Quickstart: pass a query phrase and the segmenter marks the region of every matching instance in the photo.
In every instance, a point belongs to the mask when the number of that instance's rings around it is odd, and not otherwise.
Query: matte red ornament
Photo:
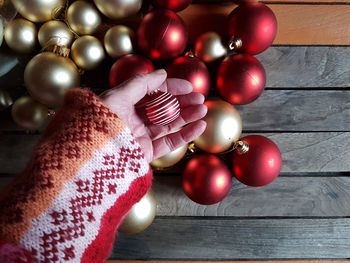
[[[235,51],[247,53],[255,55],[260,53],[267,49],[273,42],[277,33],[277,20],[272,10],[263,3],[243,3],[233,10],[229,16],[228,29],[229,36],[237,40],[241,40],[241,46],[236,46]]]
[[[178,101],[176,97],[169,93],[157,90],[149,95],[148,96],[144,105],[146,111],[146,115],[148,119],[152,124],[159,125],[165,125],[169,124],[178,118],[180,114],[180,106]]]
[[[205,64],[198,58],[190,54],[183,56],[178,58],[169,65],[166,70],[168,74],[168,77],[173,78],[179,78],[187,80],[192,83],[193,91],[201,93],[205,96],[209,95],[210,83],[210,75],[208,70]]]
[[[139,48],[149,57],[154,60],[163,59],[168,59],[176,57],[184,51],[187,44],[188,35],[186,27],[182,19],[175,13],[169,10],[163,9],[157,9],[148,13],[143,19],[139,27],[137,35]]]
[[[156,7],[163,8],[171,10],[175,12],[178,12],[185,9],[186,8],[192,3],[192,0],[154,0],[154,4]]]
[[[127,55],[122,57],[115,62],[111,68],[109,76],[109,81],[110,89],[133,77],[140,74],[147,74],[155,70],[155,69],[151,61],[144,57],[137,55]]]
[[[279,175],[282,165],[282,158],[281,153],[278,147],[274,142],[267,138],[263,136],[257,135],[251,135],[239,139],[249,145],[249,149],[246,153],[240,154],[238,150],[233,153],[233,165],[232,167],[234,175],[240,182],[249,186],[255,186],[253,187],[263,186],[268,184],[275,180],[275,178]]]
[[[182,186],[185,193],[190,199],[197,203],[204,205],[209,205],[217,203],[224,199],[228,194],[232,186],[232,177],[230,172],[226,165],[219,158],[214,155],[207,155],[194,156],[186,165],[182,178]]]
[[[237,105],[247,104],[252,102],[258,98],[262,93],[265,87],[266,81],[266,75],[263,65],[254,57],[247,54],[237,54],[226,58],[220,65],[217,76],[217,88],[224,99],[232,104]]]

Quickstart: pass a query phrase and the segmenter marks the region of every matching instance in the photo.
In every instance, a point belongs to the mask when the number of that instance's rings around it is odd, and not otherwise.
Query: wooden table
[[[229,197],[219,204],[211,206],[200,206],[190,201],[183,193],[179,185],[181,172],[177,170],[155,176],[154,187],[158,201],[157,217],[151,227],[143,233],[129,236],[120,234],[112,254],[112,259],[169,260],[261,260],[304,259],[346,259],[350,257],[350,62],[350,2],[346,0],[293,0],[271,0],[267,2],[279,19],[279,32],[274,46],[258,57],[266,68],[268,81],[266,91],[255,103],[239,108],[244,124],[244,133],[264,134],[278,143],[283,154],[284,165],[281,174],[275,182],[265,188],[248,188],[235,180]],[[0,125],[0,169],[2,185],[23,168],[33,147],[40,136],[37,132],[26,132],[14,126],[8,119]],[[190,26],[191,39],[203,32],[210,30],[222,32],[225,15],[235,7],[231,3],[219,4],[212,0],[203,5],[194,4],[180,14]]]

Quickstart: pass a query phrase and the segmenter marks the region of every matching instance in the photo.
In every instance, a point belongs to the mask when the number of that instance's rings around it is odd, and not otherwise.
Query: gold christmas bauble
[[[209,100],[204,103],[208,108],[208,112],[204,119],[206,121],[207,125],[206,129],[203,134],[194,141],[195,145],[202,150],[212,153],[219,153],[229,149],[235,141],[236,141],[240,138],[242,130],[242,121],[239,112],[230,104],[222,100]]]
[[[25,85],[30,94],[33,98],[41,103],[51,107],[56,107],[62,105],[65,93],[69,88],[78,87],[80,83],[80,77],[77,66],[69,59],[59,56],[51,52],[44,52],[37,55],[30,60],[25,69],[24,78]]]
[[[151,166],[156,169],[162,169],[170,167],[181,161],[186,154],[188,146],[187,144],[183,146],[182,146],[167,154],[151,162]]]
[[[156,199],[153,192],[149,191],[140,201],[133,206],[124,219],[118,231],[123,233],[132,234],[138,233],[143,231],[152,224],[156,214]]]
[[[31,22],[27,20],[23,19],[15,19],[8,23],[5,29],[4,35],[7,45],[13,50],[20,53],[29,53],[33,51],[36,43],[37,31],[35,25]]]
[[[12,2],[15,7],[20,14],[27,19],[33,22],[42,22],[47,21],[53,19],[58,16],[60,12],[63,8],[65,4],[65,0],[12,0]]]
[[[105,57],[104,49],[100,41],[96,38],[92,36],[82,36],[76,40],[72,45],[71,51],[71,55],[73,60],[79,68],[86,70],[90,70],[95,68],[102,62]]]
[[[60,45],[69,47],[70,46],[72,42],[74,37],[73,34],[65,23],[62,22],[57,20],[53,20],[47,22],[41,26],[39,31],[38,34],[38,38],[40,45],[44,48],[55,45]]]
[[[12,116],[15,122],[20,126],[27,129],[37,129],[41,127],[45,124],[48,119],[48,108],[32,99],[30,96],[25,96],[16,100],[12,107]]]
[[[67,21],[72,30],[78,34],[83,35],[91,34],[95,32],[100,25],[101,21],[100,15],[94,6],[88,2],[84,1],[76,1],[70,5],[67,11]]]
[[[120,24],[109,29],[106,33],[104,39],[104,45],[107,52],[109,56],[113,58],[117,58],[124,55],[129,54],[133,52],[133,50],[135,35],[133,31],[129,28]]]
[[[195,44],[195,55],[203,61],[207,63],[209,63],[221,58],[227,54],[227,50],[222,44],[220,35],[215,32],[207,32],[200,36],[197,40]]]
[[[13,104],[13,101],[11,97],[8,93],[8,92],[2,89],[0,89],[0,110],[4,109],[8,107]]]
[[[136,14],[141,8],[142,4],[142,0],[94,0],[94,2],[97,7],[100,11],[102,13],[106,16],[112,19],[121,19]]]

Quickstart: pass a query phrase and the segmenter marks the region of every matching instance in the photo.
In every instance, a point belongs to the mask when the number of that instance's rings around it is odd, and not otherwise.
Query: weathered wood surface
[[[350,12],[350,5],[316,5],[294,4],[271,4],[270,7],[276,15],[278,22],[278,34],[273,44],[304,45],[350,45]],[[183,11],[179,13],[189,27],[189,41],[193,43],[203,32],[214,31],[227,38],[227,15],[233,10],[236,5],[227,3],[223,4],[191,5]]]
[[[287,177],[278,177],[275,182],[266,187],[256,188],[247,187],[240,183],[234,178],[233,187],[229,195],[221,202],[217,204],[209,206],[198,205],[190,200],[183,192],[181,186],[181,176],[156,176],[152,188],[156,195],[157,201],[157,216],[201,216],[248,217],[326,217],[350,217],[350,211],[349,203],[350,195],[350,177]],[[0,191],[11,180],[11,176],[0,176]]]
[[[297,174],[309,172],[313,173],[324,172],[346,172],[350,171],[350,136],[350,132],[331,132],[309,133],[289,133],[271,133],[265,134],[279,145],[282,153],[283,161],[282,173]],[[17,135],[5,134],[0,136],[0,173],[11,174],[16,174],[22,170],[30,157],[30,153],[41,135]]]
[[[315,131],[350,131],[350,90],[338,90],[336,91],[322,90],[313,91],[309,90],[266,90],[259,99],[251,104],[237,107],[241,113],[243,125],[245,131]],[[13,125],[7,125],[12,123],[8,110],[7,115],[4,119],[3,125],[0,124],[1,129],[6,130],[10,129],[19,130]],[[1,113],[1,115],[6,115],[6,113]]]
[[[183,217],[179,218],[167,217],[163,218],[156,218],[153,225],[142,234],[126,236],[119,233],[116,245],[111,256],[112,259],[147,259],[168,260],[172,259],[185,260],[223,260],[246,259],[289,259],[338,258],[345,259],[350,257],[350,219],[346,218],[338,219],[256,219],[252,218],[236,219],[229,218],[223,219],[204,219]]]

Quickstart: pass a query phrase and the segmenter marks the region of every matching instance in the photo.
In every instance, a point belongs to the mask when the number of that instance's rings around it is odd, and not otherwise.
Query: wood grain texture
[[[255,188],[245,186],[236,180],[233,181],[233,187],[229,195],[221,202],[217,204],[209,206],[205,206],[194,203],[186,196],[182,190],[180,176],[156,176],[152,186],[157,198],[157,216],[218,216],[251,217],[323,217],[350,216],[350,212],[348,204],[350,197],[350,177],[279,177],[271,184],[265,187]]]
[[[350,45],[350,27],[347,26],[350,24],[350,5],[312,5],[296,4],[292,5],[288,4],[272,4],[269,5],[276,15],[278,22],[278,34],[275,40],[274,44],[302,45]],[[232,11],[235,6],[234,4],[213,4],[209,5],[191,5],[179,14],[189,27],[190,43],[194,43],[198,36],[207,31],[216,31],[227,38],[227,26],[226,17]]]
[[[350,131],[350,91],[339,91],[281,90],[276,91],[272,90],[265,90],[261,97],[251,104],[237,107],[240,111],[243,122],[243,128],[247,131],[302,131]]]
[[[350,139],[350,132],[330,132],[308,133],[289,133],[267,133],[265,135],[277,143],[282,153],[283,161],[282,173],[298,174],[310,172],[314,173],[323,172],[346,172],[350,171]],[[17,135],[5,134],[0,136],[0,173],[9,174],[16,174],[23,170],[25,165],[30,158],[31,152],[41,135]],[[175,173],[180,170],[173,169],[172,172]]]
[[[350,198],[350,177],[278,177],[275,182],[265,187],[257,188],[247,187],[235,180],[230,194],[220,203],[214,205],[208,206],[199,205],[191,201],[183,192],[181,186],[181,176],[156,176],[152,188],[155,193],[157,200],[157,216],[180,216],[213,217],[217,216],[226,217],[281,217],[285,218],[292,217],[349,217],[350,213],[348,202]],[[0,192],[12,178],[10,177],[0,177]]]
[[[128,236],[120,234],[111,256],[114,259],[146,259],[169,260],[173,259],[186,260],[224,260],[247,259],[307,259],[322,258],[331,259],[336,258],[345,259],[350,257],[350,219],[257,219],[251,218],[234,220],[229,218],[223,219],[203,219],[183,217],[179,218],[165,217],[167,218],[156,218],[153,224],[142,234]]]

